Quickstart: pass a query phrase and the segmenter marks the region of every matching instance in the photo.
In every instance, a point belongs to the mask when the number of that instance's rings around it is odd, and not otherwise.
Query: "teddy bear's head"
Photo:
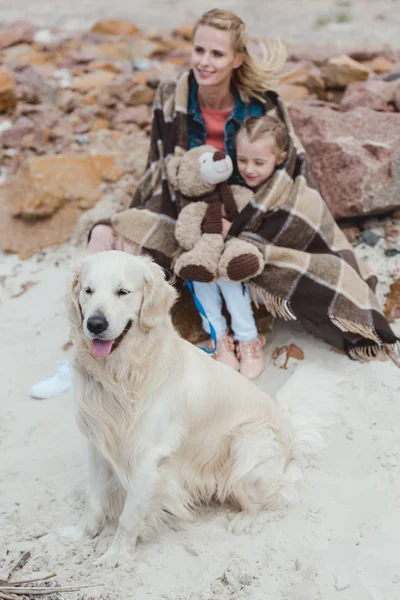
[[[223,152],[217,150],[211,146],[207,145],[197,147],[193,148],[180,157],[172,157],[169,161],[167,167],[168,178],[174,189],[179,191],[185,196],[194,198],[199,197],[214,190],[216,185],[225,181],[229,178],[233,170],[233,166],[231,158]]]

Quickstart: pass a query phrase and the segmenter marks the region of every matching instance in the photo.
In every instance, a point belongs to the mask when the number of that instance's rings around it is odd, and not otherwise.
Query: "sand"
[[[59,583],[86,582],[103,586],[68,595],[72,598],[198,600],[234,598],[307,600],[339,598],[346,600],[393,600],[400,597],[400,563],[398,543],[400,493],[399,372],[391,362],[362,364],[348,359],[303,332],[297,324],[277,323],[265,349],[267,367],[258,384],[272,396],[296,371],[302,385],[308,386],[307,371],[310,365],[339,374],[344,378],[338,397],[338,421],[329,431],[330,445],[306,470],[298,505],[278,513],[265,513],[258,521],[255,532],[238,537],[227,532],[228,512],[224,509],[209,509],[178,531],[163,530],[153,542],[140,545],[131,563],[110,571],[92,564],[110,539],[109,533],[77,545],[57,536],[56,528],[77,522],[83,507],[85,476],[85,443],[75,424],[71,392],[43,402],[29,397],[29,385],[53,373],[56,359],[67,359],[71,351],[61,349],[69,338],[63,300],[70,267],[80,249],[67,245],[21,261],[15,256],[1,256],[1,336],[0,361],[3,392],[0,399],[0,573],[6,573],[21,551],[32,551],[26,566],[16,576],[57,572]],[[379,295],[382,299],[394,272],[400,272],[400,258],[385,258],[383,240],[373,249],[362,245],[357,248],[359,256],[367,257],[380,275]],[[304,362],[291,360],[286,371],[271,361],[272,350],[292,342],[304,349]],[[19,295],[29,281],[35,284]]]

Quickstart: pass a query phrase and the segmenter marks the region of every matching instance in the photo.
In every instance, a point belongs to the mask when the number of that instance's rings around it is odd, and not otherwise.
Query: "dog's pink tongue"
[[[113,340],[107,341],[102,340],[98,339],[94,339],[91,343],[92,349],[93,354],[97,357],[102,357],[102,358],[106,357],[110,354],[113,342]]]

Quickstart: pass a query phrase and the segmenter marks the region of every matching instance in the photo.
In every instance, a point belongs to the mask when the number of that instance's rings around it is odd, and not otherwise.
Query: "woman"
[[[244,183],[239,176],[236,165],[235,136],[244,118],[268,113],[276,115],[285,123],[291,138],[288,158],[282,168],[257,194],[255,202],[244,210],[233,224],[225,223],[225,231],[253,242],[266,253],[266,269],[249,285],[255,299],[261,299],[272,314],[288,320],[299,320],[311,331],[346,352],[350,357],[363,359],[384,358],[391,355],[391,346],[398,341],[381,312],[374,295],[376,280],[364,265],[358,264],[343,234],[337,227],[326,205],[313,187],[306,169],[304,152],[294,133],[286,108],[273,90],[275,72],[283,65],[285,58],[283,45],[277,42],[270,47],[262,60],[256,60],[249,51],[246,29],[242,20],[233,13],[215,9],[204,14],[194,26],[191,72],[182,74],[177,81],[166,80],[158,87],[154,101],[150,151],[146,171],[137,188],[129,210],[114,215],[110,221],[97,224],[90,233],[88,249],[92,251],[119,249],[135,253],[142,249],[151,254],[162,266],[169,268],[177,249],[174,234],[175,220],[180,208],[180,199],[171,192],[166,175],[166,165],[170,156],[184,153],[186,149],[207,143],[225,150],[231,157],[235,166],[230,183]]]
[[[177,108],[178,120],[186,119],[181,140],[176,140],[176,131],[164,123],[158,104],[164,95],[170,95],[176,86],[175,82],[168,81],[160,85],[153,108],[152,141],[164,136],[162,153],[166,157],[174,152],[179,142],[183,142],[181,150],[201,145],[207,142],[230,154],[236,168],[229,182],[245,185],[237,172],[236,163],[235,137],[240,125],[247,116],[259,116],[274,105],[273,99],[268,99],[268,92],[276,83],[274,74],[285,63],[286,51],[280,40],[271,43],[269,58],[262,61],[255,60],[248,50],[246,27],[241,19],[229,11],[213,9],[204,14],[195,25],[193,33],[193,48],[191,58],[191,73],[181,78],[181,88],[188,86],[185,96],[186,106]],[[122,248],[122,243],[107,221],[96,225],[91,232],[88,247],[92,251]],[[130,208],[144,206],[154,192],[154,184],[146,188],[146,177],[150,174],[147,170],[134,196]],[[160,159],[159,148],[153,144],[149,155],[148,167]],[[135,252],[139,249],[125,241],[124,251]],[[151,204],[157,209],[158,196],[152,198]],[[168,207],[174,218],[177,213],[176,208]],[[164,202],[170,193],[164,189]],[[221,123],[223,132],[221,137]]]

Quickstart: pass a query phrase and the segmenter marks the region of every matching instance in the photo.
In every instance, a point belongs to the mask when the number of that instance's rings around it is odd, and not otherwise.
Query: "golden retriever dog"
[[[254,384],[227,366],[217,362],[198,348],[180,338],[171,323],[170,310],[176,298],[176,291],[165,279],[162,269],[149,259],[115,251],[108,251],[88,256],[76,267],[70,293],[69,310],[75,353],[74,369],[78,425],[89,441],[89,482],[85,510],[79,525],[64,532],[78,540],[82,535],[97,536],[107,520],[119,522],[111,545],[97,563],[114,566],[132,555],[138,538],[145,539],[164,522],[173,518],[190,519],[196,506],[214,502],[229,503],[239,510],[229,525],[235,533],[262,510],[280,506],[290,500],[299,477],[297,459],[319,448],[321,443],[318,420],[311,410],[299,415],[289,405],[282,409]]]

